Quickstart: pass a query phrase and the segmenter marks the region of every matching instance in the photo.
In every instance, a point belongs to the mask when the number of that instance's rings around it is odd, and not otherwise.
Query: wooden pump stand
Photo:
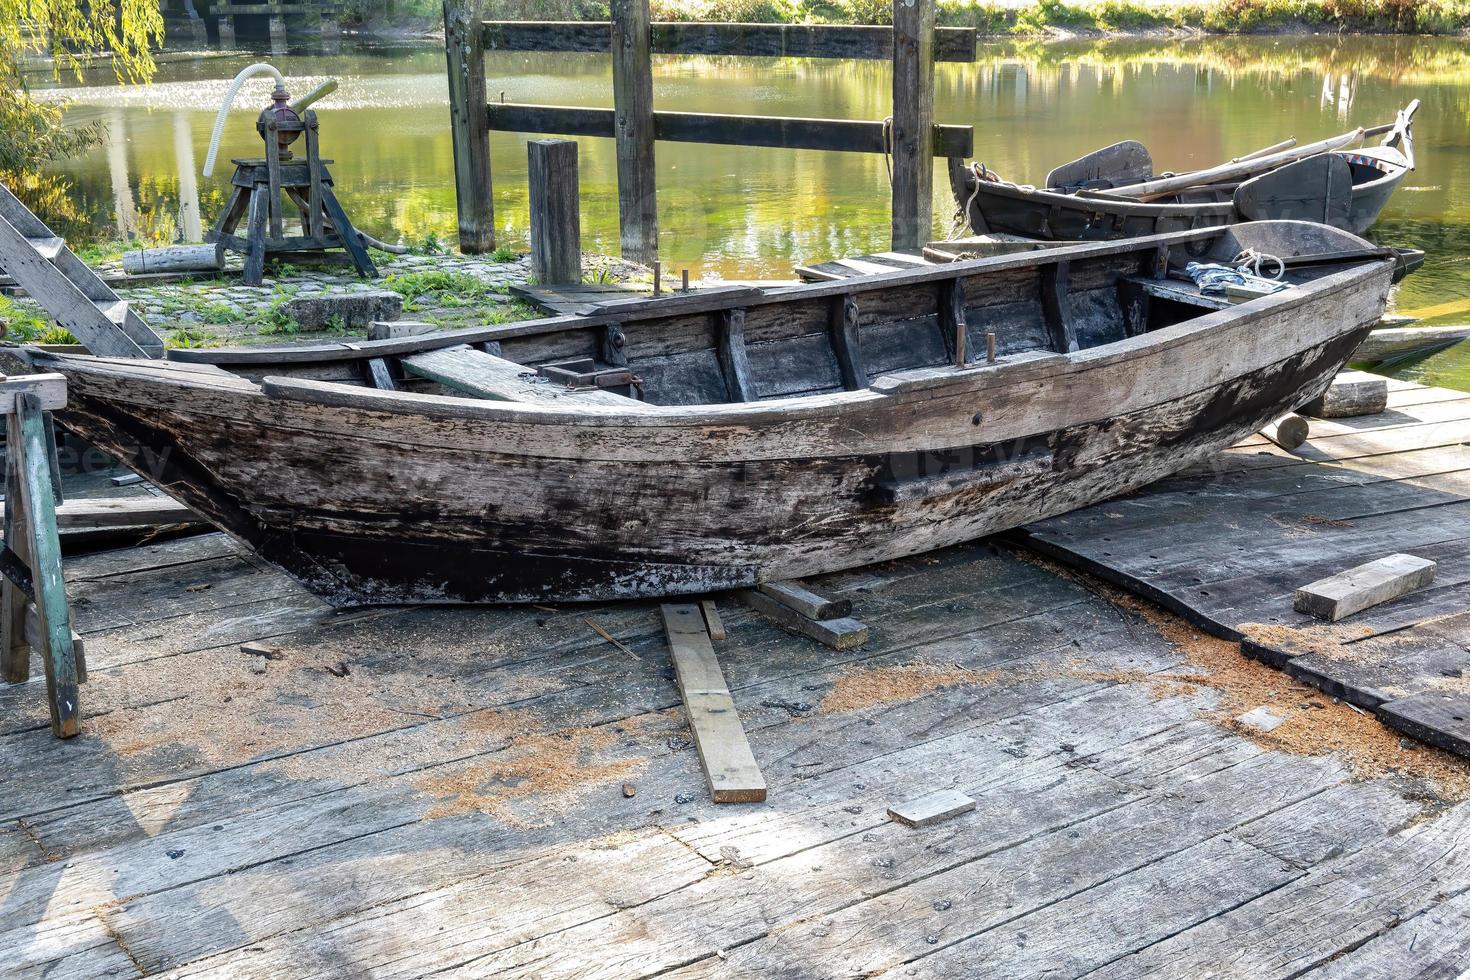
[[[361,239],[332,190],[332,179],[325,165],[334,161],[320,158],[316,112],[308,109],[301,120],[285,121],[267,114],[262,121],[266,156],[262,159],[234,159],[233,193],[216,226],[205,237],[216,245],[217,257],[222,265],[226,249],[245,255],[242,283],[256,287],[262,282],[266,257],[272,254],[317,252],[345,247],[359,275],[376,278],[377,271]],[[306,161],[300,161],[280,146],[280,134],[305,133]],[[284,232],[283,193],[300,213],[301,236],[287,236]],[[244,238],[234,233],[242,218],[247,221]]]
[[[0,414],[6,415],[4,541],[0,554],[0,672],[7,683],[22,683],[29,678],[31,650],[37,651],[44,666],[52,733],[66,739],[80,733],[79,684],[87,679],[81,640],[72,632],[70,611],[65,594],[56,509],[60,501],[59,470],[50,411],[66,405],[66,382],[60,374],[41,374],[0,379]]]

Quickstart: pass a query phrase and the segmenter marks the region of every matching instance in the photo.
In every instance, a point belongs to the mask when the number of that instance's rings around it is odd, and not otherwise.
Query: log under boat
[[[1204,458],[1320,393],[1382,314],[1396,260],[1390,252],[1322,224],[1268,222],[961,262],[844,281],[760,290],[743,286],[607,304],[593,313],[396,340],[281,349],[175,350],[162,362],[25,350],[35,368],[65,374],[70,392],[60,423],[118,456],[335,604],[587,600],[704,592],[843,569],[973,539],[1125,492]],[[1177,271],[1190,256],[1227,261],[1247,248],[1289,258],[1288,289],[1236,305],[1202,294]]]
[[[1153,164],[1146,148],[1134,141],[1124,141],[1052,170],[1043,188],[1007,182],[974,167],[956,166],[950,171],[951,188],[965,221],[975,234],[1001,233],[1051,241],[1109,240],[1253,220],[1287,219],[1319,221],[1360,234],[1373,225],[1399,183],[1414,167],[1411,119],[1418,104],[1417,99],[1390,124],[1313,145],[1345,143],[1350,135],[1387,133],[1381,145],[1350,150],[1336,149],[1297,159],[1292,149],[1251,161],[1250,157],[1191,175],[1152,179]],[[1145,191],[1154,185],[1175,185],[1168,193],[1131,193],[1135,187]],[[1276,159],[1275,169],[1251,169]]]

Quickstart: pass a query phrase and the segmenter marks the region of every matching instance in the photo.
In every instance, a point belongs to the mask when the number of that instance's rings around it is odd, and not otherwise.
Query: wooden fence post
[[[532,273],[539,284],[575,284],[581,281],[578,167],[577,142],[563,139],[543,139],[528,141],[528,168]]]
[[[488,138],[486,86],[483,55],[482,0],[443,0],[445,41],[460,247],[465,254],[477,254],[495,249],[493,203]]]
[[[611,0],[614,115],[622,257],[650,266],[657,259],[658,245],[654,142],[654,123],[651,63],[651,23],[649,0]]]
[[[892,243],[893,249],[915,249],[927,242],[932,234],[934,75],[934,0],[894,0],[893,15],[894,46],[892,138]]]

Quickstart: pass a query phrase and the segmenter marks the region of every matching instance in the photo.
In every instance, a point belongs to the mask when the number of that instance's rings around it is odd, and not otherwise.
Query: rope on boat
[[[1204,295],[1225,294],[1229,285],[1251,287],[1269,293],[1285,289],[1289,284],[1282,280],[1286,270],[1283,260],[1279,257],[1247,248],[1238,254],[1229,264],[1189,262],[1184,269]],[[1276,274],[1270,277],[1262,275],[1262,267],[1275,265]]]

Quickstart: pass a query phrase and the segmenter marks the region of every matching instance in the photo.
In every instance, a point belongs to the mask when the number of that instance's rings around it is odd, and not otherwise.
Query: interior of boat
[[[1097,348],[1236,305],[1230,298],[1202,293],[1182,270],[1187,260],[1226,261],[1250,246],[1286,256],[1320,256],[1286,269],[1285,282],[1299,284],[1341,269],[1348,263],[1387,254],[1344,232],[1295,222],[1273,222],[929,266],[852,280],[767,289],[728,286],[604,304],[588,314],[394,340],[311,348],[171,350],[170,360],[214,365],[255,380],[283,376],[409,392],[622,408],[749,402],[863,389],[879,378],[946,366],[970,371],[1032,352],[1065,353]]]

